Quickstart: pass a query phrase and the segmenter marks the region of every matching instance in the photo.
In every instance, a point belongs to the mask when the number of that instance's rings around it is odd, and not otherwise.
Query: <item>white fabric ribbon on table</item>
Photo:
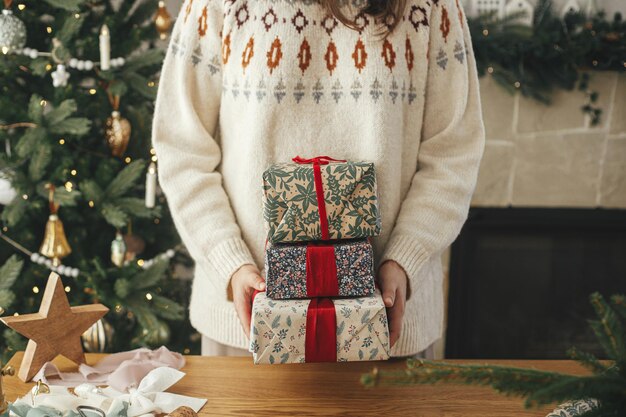
[[[102,389],[103,395],[107,397],[112,398],[116,401],[124,401],[129,403],[128,416],[133,417],[153,413],[170,413],[180,406],[187,406],[197,412],[203,407],[207,400],[198,398],[165,392],[163,392],[172,386],[185,376],[185,373],[172,368],[163,367],[153,370],[144,377],[137,388],[129,388],[129,393],[122,393],[110,387]]]
[[[144,377],[136,388],[130,387],[127,393],[118,391],[111,387],[99,388],[92,384],[81,384],[74,389],[75,395],[69,392],[67,388],[62,386],[50,386],[51,393],[38,395],[34,398],[35,406],[47,406],[62,411],[74,410],[81,405],[87,405],[101,409],[106,413],[114,409],[119,409],[120,405],[125,402],[129,404],[127,412],[127,417],[136,417],[161,413],[170,413],[180,406],[187,406],[198,412],[208,400],[165,392],[164,392],[183,378],[185,373],[169,367],[161,367],[153,370]],[[32,396],[28,394],[15,402],[22,402],[32,406]]]

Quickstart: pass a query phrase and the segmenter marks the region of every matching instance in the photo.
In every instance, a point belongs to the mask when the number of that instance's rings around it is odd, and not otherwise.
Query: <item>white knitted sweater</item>
[[[398,27],[385,41],[375,35],[378,29],[370,16],[358,13],[359,32],[346,27],[327,14],[317,0],[186,0],[176,21],[162,71],[153,123],[153,143],[158,159],[158,176],[180,235],[197,263],[190,308],[191,323],[203,334],[226,345],[245,348],[248,344],[228,295],[229,277],[243,264],[255,264],[262,269],[265,234],[262,215],[262,173],[271,163],[288,161],[297,154],[306,157],[325,155],[343,159],[372,161],[376,165],[383,232],[373,241],[378,262],[395,259],[408,273],[411,291],[400,339],[391,354],[408,355],[421,351],[443,334],[443,302],[441,253],[456,238],[467,214],[484,145],[484,132],[475,60],[466,18],[458,0],[411,0]],[[354,17],[364,0],[344,0],[344,9]]]

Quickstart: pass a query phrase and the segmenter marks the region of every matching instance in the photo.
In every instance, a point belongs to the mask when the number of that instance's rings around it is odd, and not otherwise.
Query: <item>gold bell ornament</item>
[[[171,15],[168,12],[164,1],[158,1],[158,9],[154,19],[156,29],[159,34],[161,40],[165,40],[168,36],[172,23]]]
[[[110,95],[110,100],[114,109],[110,116],[105,123],[105,136],[109,147],[113,156],[119,157],[123,157],[128,146],[131,134],[132,127],[128,119],[124,118],[119,111],[119,96],[111,97]]]
[[[54,266],[60,265],[61,259],[69,255],[72,251],[65,234],[63,224],[58,215],[59,204],[54,202],[55,185],[48,183],[45,188],[49,190],[49,200],[50,214],[45,229],[44,238],[39,251],[43,255],[51,259]]]

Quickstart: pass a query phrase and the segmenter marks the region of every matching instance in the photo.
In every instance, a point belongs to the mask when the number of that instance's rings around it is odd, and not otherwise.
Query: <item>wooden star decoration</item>
[[[0,318],[3,323],[29,339],[18,375],[25,382],[30,381],[46,362],[53,360],[57,355],[62,355],[76,363],[85,363],[85,358],[81,343],[81,335],[108,312],[108,308],[101,304],[94,304],[74,307],[70,307],[60,276],[52,271],[49,277],[38,313],[4,317]]]

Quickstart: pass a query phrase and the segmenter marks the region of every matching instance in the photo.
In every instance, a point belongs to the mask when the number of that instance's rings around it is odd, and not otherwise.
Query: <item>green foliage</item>
[[[116,351],[165,343],[172,349],[198,351],[198,343],[189,338],[195,334],[186,317],[190,288],[189,282],[175,278],[168,260],[160,260],[144,271],[135,260],[117,268],[111,261],[111,244],[117,229],[128,235],[132,224],[132,233],[145,241],[145,250],[136,258],[151,259],[171,248],[177,248],[176,262],[192,264],[183,248],[163,197],[157,198],[156,208],[145,208],[145,178],[151,147],[151,122],[158,76],[165,51],[155,46],[158,38],[153,22],[157,1],[130,0],[119,2],[104,0],[22,0],[23,9],[13,2],[12,12],[27,26],[29,48],[52,52],[54,37],[62,43],[55,48],[55,56],[67,62],[70,58],[99,61],[99,31],[104,23],[110,28],[112,58],[125,57],[126,65],[106,71],[77,71],[66,65],[70,74],[68,86],[54,88],[50,75],[57,63],[47,56],[31,59],[21,55],[0,55],[0,140],[7,145],[0,154],[0,171],[18,193],[14,200],[0,209],[3,233],[30,251],[38,251],[49,212],[47,183],[53,183],[56,189],[54,197],[73,253],[62,261],[67,266],[79,268],[82,274],[76,279],[63,277],[64,284],[70,288],[69,299],[72,305],[101,302],[111,309],[105,319],[116,329],[109,351]],[[10,314],[36,312],[42,295],[33,291],[33,286],[43,290],[49,270],[28,260],[7,243],[3,241],[0,245],[0,263],[6,263],[0,274],[0,305]],[[133,124],[128,150],[122,159],[113,157],[105,138],[105,122],[113,110],[108,95],[120,95],[119,112]],[[16,350],[24,348],[26,339],[7,329],[0,337],[0,359],[6,359]],[[7,271],[17,269],[18,263],[21,268],[17,279]]]
[[[5,309],[9,308],[14,302],[16,297],[14,292],[11,290],[23,267],[23,260],[19,259],[15,254],[8,259],[0,269],[0,308]]]
[[[409,359],[406,370],[394,371],[373,372],[362,376],[362,383],[367,386],[451,383],[490,386],[500,393],[524,397],[526,407],[556,403],[579,399],[593,398],[599,402],[597,408],[582,414],[581,417],[600,416],[626,416],[626,327],[626,297],[622,295],[614,295],[610,304],[598,292],[589,296],[598,320],[591,320],[590,324],[606,354],[606,360],[602,361],[592,354],[581,352],[575,348],[570,349],[569,356],[591,371],[591,375],[579,376],[522,368],[477,364],[464,365]]]
[[[532,27],[519,26],[514,15],[500,20],[494,14],[468,19],[477,66],[480,75],[488,74],[509,92],[519,91],[523,95],[548,104],[555,89],[576,90],[583,92],[581,110],[590,116],[592,124],[597,124],[601,116],[601,109],[594,107],[599,93],[589,89],[589,70],[606,70],[622,72],[626,71],[624,64],[626,53],[626,24],[618,12],[611,21],[602,13],[587,17],[581,14],[570,14],[564,20],[554,11],[550,0],[539,0],[536,7]]]

